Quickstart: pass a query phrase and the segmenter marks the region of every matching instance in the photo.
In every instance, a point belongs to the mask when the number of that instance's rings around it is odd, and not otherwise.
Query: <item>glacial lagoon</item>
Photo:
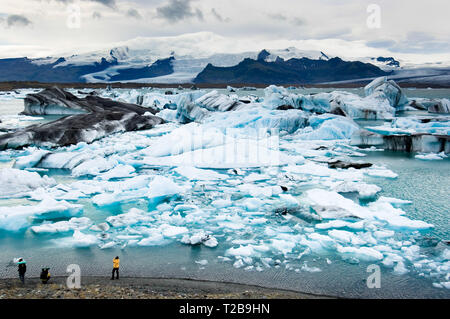
[[[359,147],[350,142],[361,128],[389,125],[398,118],[443,117],[447,116],[409,108],[397,111],[392,119],[382,113],[368,120],[353,115],[354,121],[338,116],[305,114],[295,109],[274,110],[278,106],[314,93],[329,94],[334,89],[306,89],[286,90],[272,89],[252,91],[206,90],[193,91],[172,89],[175,97],[164,94],[166,90],[102,90],[101,96],[133,103],[142,95],[142,106],[156,106],[167,123],[148,130],[114,134],[93,142],[55,148],[35,147],[0,151],[0,167],[2,180],[0,206],[0,277],[16,277],[13,258],[24,257],[28,263],[28,276],[37,276],[42,266],[50,267],[54,275],[65,276],[68,264],[80,264],[82,275],[109,275],[112,256],[121,255],[121,275],[126,276],[169,277],[244,283],[333,296],[398,298],[407,297],[448,298],[450,261],[448,213],[450,209],[450,158],[434,152],[434,160],[425,160],[415,156],[427,154],[386,151],[381,146]],[[60,115],[20,115],[26,94],[41,90],[25,89],[0,96],[0,130],[11,131],[33,124],[50,122]],[[189,123],[185,118],[201,112],[183,113],[184,119],[180,122],[179,107],[188,100],[197,101],[207,94],[212,95],[203,108],[207,113]],[[450,90],[402,89],[408,98],[444,99],[450,97]],[[368,265],[379,265],[381,270],[381,288],[369,289],[366,284]],[[337,159],[347,162],[373,163],[371,168],[330,169],[326,163]],[[222,112],[216,110],[230,102],[244,100],[239,110]],[[350,93],[349,102],[365,96],[363,89],[338,89]],[[360,102],[349,103],[347,113],[357,114]],[[230,149],[237,150],[233,160],[225,161],[221,156],[229,154]],[[230,137],[225,136],[228,128],[239,129]],[[261,128],[277,129],[279,134],[269,130],[261,133]],[[250,157],[255,152],[260,156],[253,161]],[[446,125],[439,126],[438,130],[450,130]],[[321,101],[313,107],[327,107]],[[301,124],[305,117],[310,125]],[[200,150],[199,158],[193,153]]]

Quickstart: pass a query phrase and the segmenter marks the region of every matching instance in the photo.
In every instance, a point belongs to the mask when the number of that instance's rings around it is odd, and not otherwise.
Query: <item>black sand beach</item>
[[[54,277],[47,285],[43,285],[38,278],[27,278],[24,285],[17,279],[0,279],[0,299],[267,299],[323,299],[329,297],[302,293],[286,290],[271,289],[262,287],[229,283],[180,279],[143,278],[131,277],[124,277],[119,280],[112,280],[106,277],[82,277],[80,289],[68,289],[66,283],[66,277]]]

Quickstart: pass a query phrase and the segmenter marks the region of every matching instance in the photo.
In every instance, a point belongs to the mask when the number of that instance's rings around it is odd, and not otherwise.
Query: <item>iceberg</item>
[[[372,248],[368,247],[347,247],[338,245],[337,247],[337,251],[342,255],[347,258],[356,258],[356,259],[368,262],[372,262],[379,261],[383,259],[383,254],[382,254],[378,251]]]
[[[436,154],[431,153],[429,154],[419,154],[414,157],[421,160],[442,160],[447,157],[443,151],[442,153]]]
[[[154,221],[154,217],[150,216],[152,215],[141,210],[136,208],[132,208],[128,213],[121,214],[114,216],[110,216],[106,218],[106,221],[114,227],[126,227],[135,225],[141,223],[149,222]]]
[[[325,219],[339,219],[351,217],[364,220],[377,221],[383,221],[390,227],[397,229],[430,229],[434,225],[418,220],[412,220],[404,216],[405,212],[400,209],[393,207],[392,204],[383,199],[370,203],[367,207],[361,206],[350,200],[335,192],[319,189],[313,189],[305,192],[303,196],[305,203],[309,204],[316,214]],[[344,226],[350,226],[346,224]]]
[[[301,139],[310,140],[327,140],[350,139],[354,133],[359,130],[359,126],[352,120],[348,118],[342,116],[327,114],[316,116],[311,116],[309,119],[309,126],[296,132],[295,136]]]
[[[108,171],[98,175],[96,179],[102,180],[106,180],[122,178],[134,177],[136,175],[135,172],[136,171],[134,167],[130,165],[119,164],[116,166]]]
[[[186,189],[174,183],[172,179],[162,176],[157,175],[148,185],[149,191],[147,194],[147,198],[156,198],[169,196],[176,195],[183,193]]]
[[[56,181],[52,178],[45,176],[41,177],[37,172],[31,172],[17,169],[13,168],[2,168],[0,171],[0,198],[24,197],[28,195],[28,193],[42,187],[50,187],[56,185]]]
[[[82,233],[80,230],[75,230],[72,238],[69,239],[68,244],[69,244],[74,247],[81,248],[85,248],[90,246],[99,244],[99,240],[95,235],[87,234]],[[63,244],[65,243],[63,240]]]
[[[29,226],[33,220],[48,220],[72,217],[80,215],[84,206],[76,204],[71,204],[65,201],[57,201],[52,198],[46,198],[35,206],[28,205],[0,207],[0,229],[11,231],[18,231]]]
[[[336,184],[332,189],[337,192],[339,193],[343,193],[356,192],[359,194],[359,197],[364,199],[373,198],[377,193],[381,191],[381,188],[376,185],[371,184],[367,184],[363,182],[348,182],[344,181]]]
[[[51,152],[47,150],[43,150],[31,147],[26,150],[26,151],[31,154],[25,156],[21,156],[16,160],[14,164],[14,168],[23,169],[28,168],[32,168],[34,167],[41,162],[41,161],[46,155],[50,153]]]
[[[152,166],[180,166],[184,165],[193,166],[199,168],[241,168],[275,166],[283,165],[289,163],[295,163],[302,160],[300,158],[283,154],[278,150],[271,149],[266,146],[272,144],[264,141],[260,141],[256,143],[252,143],[247,140],[237,140],[237,141],[223,145],[202,149],[195,150],[178,155],[159,157],[146,157],[140,161],[142,164]]]
[[[175,172],[185,177],[189,180],[193,181],[196,180],[201,181],[216,180],[220,180],[227,179],[228,175],[220,174],[214,171],[210,170],[199,169],[194,167],[185,166],[181,166],[174,169]]]
[[[197,99],[194,103],[197,105],[210,111],[217,111],[224,112],[233,110],[237,108],[243,104],[239,100],[231,98],[227,95],[218,93],[215,89],[214,91],[209,92]]]
[[[209,234],[207,234],[203,231],[202,231],[190,236],[185,234],[181,240],[182,243],[190,245],[198,245],[202,244],[206,246],[211,248],[215,247],[219,244],[218,243],[217,239],[213,236]]]
[[[392,107],[399,109],[401,107],[405,106],[409,102],[407,98],[404,94],[399,86],[392,80],[388,80],[387,77],[380,77],[375,79],[364,88],[366,96],[370,96],[376,99],[387,99]]]
[[[85,229],[91,226],[93,222],[89,218],[85,217],[76,218],[74,217],[67,221],[63,221],[52,223],[44,223],[40,225],[36,226],[32,226],[31,229],[34,233],[60,233],[72,231]]]

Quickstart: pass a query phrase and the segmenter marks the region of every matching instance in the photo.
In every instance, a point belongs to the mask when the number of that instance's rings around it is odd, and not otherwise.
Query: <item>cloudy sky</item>
[[[264,48],[280,49],[291,46],[306,50],[321,50],[331,55],[354,57],[385,55],[423,62],[450,61],[450,23],[448,17],[450,1],[446,0],[293,0],[264,1],[260,0],[0,0],[0,58],[21,56],[38,57],[82,53],[127,44],[145,43],[148,38],[156,38],[175,48],[192,46],[206,52],[234,52],[255,51]]]

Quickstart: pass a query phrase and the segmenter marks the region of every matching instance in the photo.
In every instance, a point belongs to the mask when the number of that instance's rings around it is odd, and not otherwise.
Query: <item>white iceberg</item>
[[[38,204],[34,206],[29,205],[13,206],[0,207],[0,229],[12,231],[17,231],[26,227],[34,220],[49,220],[61,218],[65,218],[77,216],[81,214],[83,206],[76,204],[71,204],[65,201],[57,201],[52,198],[46,198]]]
[[[28,195],[26,194],[37,189],[41,187],[48,187],[56,185],[56,181],[52,178],[45,176],[41,177],[37,172],[32,172],[11,168],[2,168],[0,171],[0,198],[22,197]]]

